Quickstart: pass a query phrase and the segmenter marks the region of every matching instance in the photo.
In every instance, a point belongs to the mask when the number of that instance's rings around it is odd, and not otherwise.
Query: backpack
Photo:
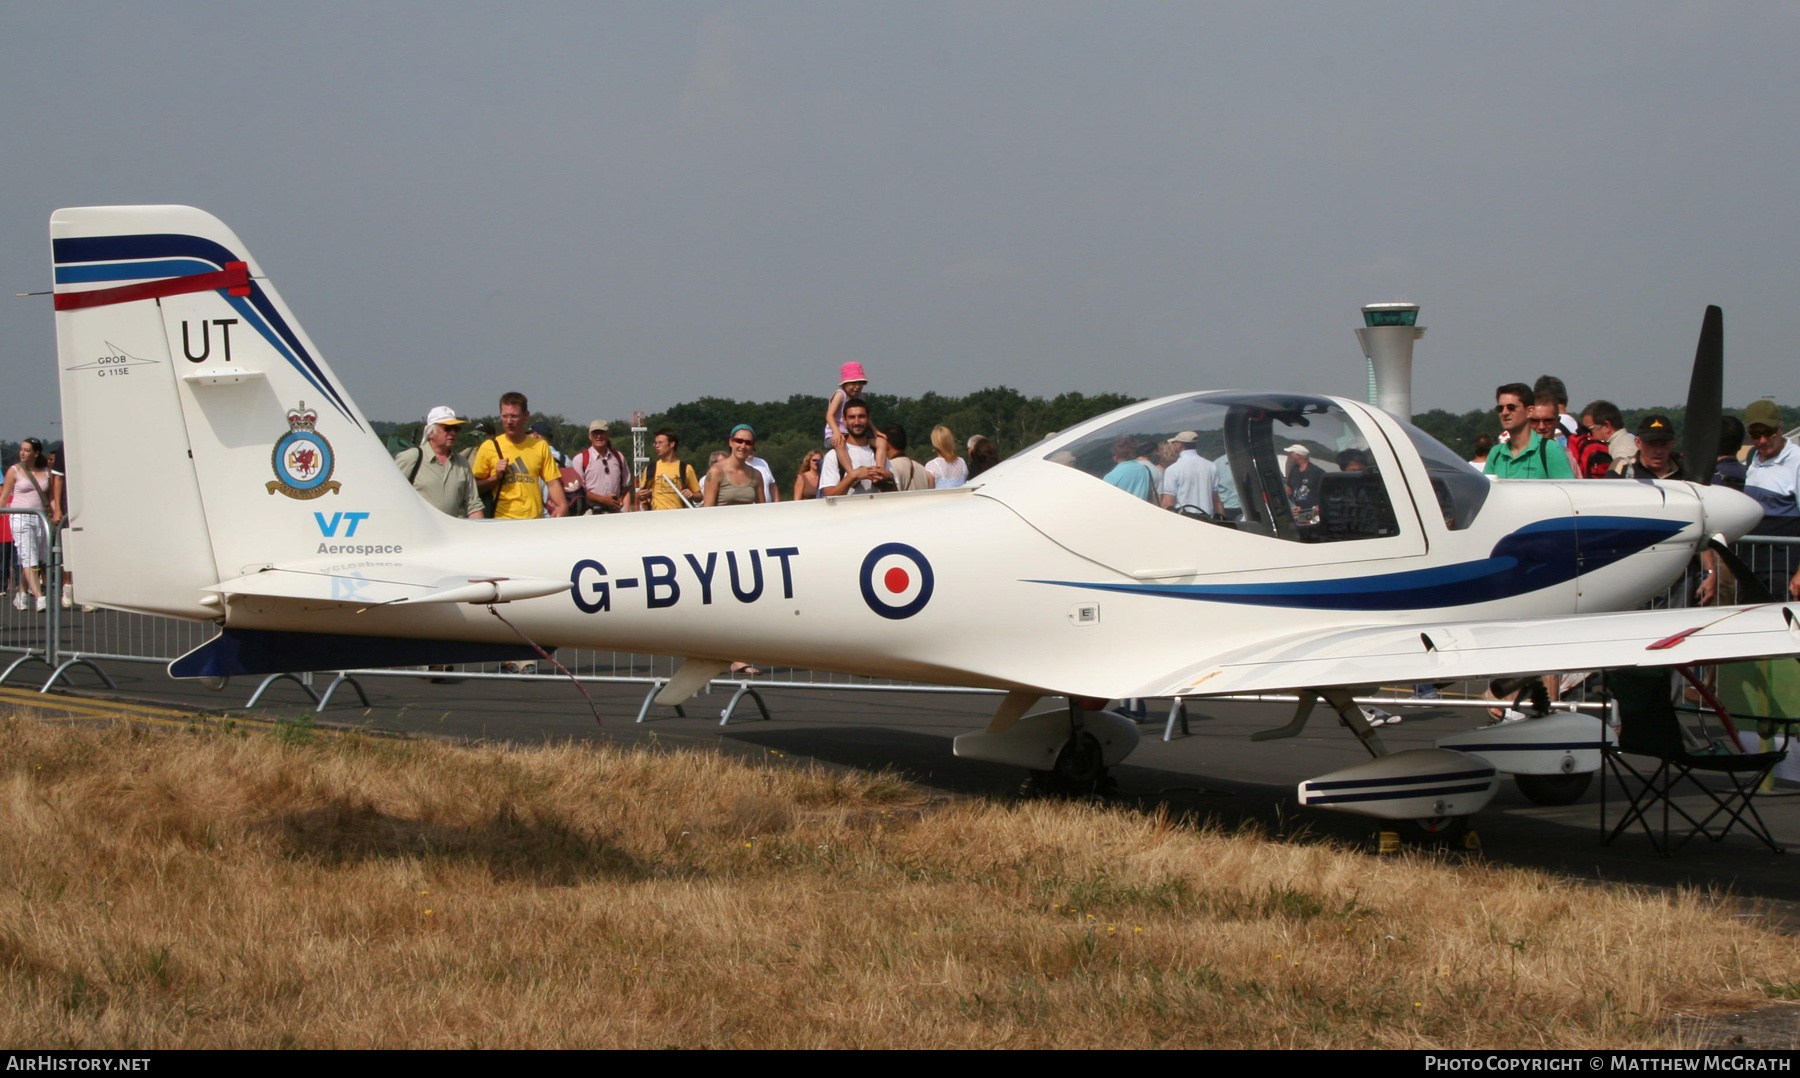
[[[407,473],[407,479],[410,486],[416,481],[416,477],[422,466],[424,455],[424,446],[415,446],[401,452],[400,457],[410,452],[416,455],[411,467]]]
[[[501,486],[497,484],[490,490],[478,489],[478,495],[482,503],[484,515],[487,519],[495,519],[497,514],[497,496]],[[494,435],[488,435],[483,442],[493,442],[496,452],[496,469],[506,469],[509,465]],[[465,461],[472,468],[482,446],[478,446],[468,451]]]
[[[933,480],[922,465],[908,457],[900,456],[889,460],[888,467],[893,476],[896,489],[901,491],[914,490],[928,490],[933,488]]]
[[[580,491],[570,497],[571,504],[569,515],[600,514],[612,512],[588,500],[586,496],[585,478],[586,468],[594,459],[593,446],[586,447],[570,461],[573,468],[582,477],[583,485]],[[619,449],[609,448],[607,452],[616,462],[624,481],[625,490],[629,490],[635,481]]]
[[[671,478],[679,485],[684,485],[689,489],[697,489],[699,482],[697,474],[691,465],[678,460],[676,476]],[[652,459],[644,471],[641,487],[652,491],[651,500],[654,499],[658,486],[658,469],[661,460]],[[648,501],[640,507],[646,509],[654,508]]]
[[[1600,440],[1585,432],[1580,432],[1570,436],[1570,449],[1577,464],[1577,478],[1606,478],[1613,464],[1613,460],[1606,442]]]

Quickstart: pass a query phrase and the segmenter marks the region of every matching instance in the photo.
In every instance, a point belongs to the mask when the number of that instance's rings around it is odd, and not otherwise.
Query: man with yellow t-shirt
[[[549,516],[560,517],[566,513],[567,505],[561,482],[561,471],[553,457],[548,443],[527,429],[530,418],[526,396],[517,392],[508,392],[500,398],[500,415],[504,431],[499,437],[483,442],[476,453],[471,469],[481,490],[495,494],[495,519],[535,519],[544,515],[543,491],[549,491]]]
[[[688,508],[700,499],[699,482],[694,467],[678,459],[679,434],[671,428],[664,428],[655,434],[653,444],[657,457],[639,478],[641,482],[636,492],[638,510],[658,510]]]

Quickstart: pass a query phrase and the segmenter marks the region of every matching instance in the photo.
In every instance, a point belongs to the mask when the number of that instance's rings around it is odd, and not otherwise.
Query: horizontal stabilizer
[[[170,663],[167,671],[175,678],[221,677],[295,672],[534,660],[539,657],[533,648],[521,644],[409,639],[226,628],[216,637]]]
[[[1605,668],[1683,665],[1800,654],[1800,608],[1789,603],[1575,615],[1502,621],[1373,626],[1299,634],[1217,655],[1124,695],[1147,697],[1225,695],[1316,687],[1403,684]]]
[[[363,564],[334,563],[328,570],[302,567],[272,567],[219,583],[202,591],[310,603],[344,604],[365,607],[401,604],[442,603],[501,603],[557,594],[571,589],[570,580],[491,576],[405,563],[371,561]]]

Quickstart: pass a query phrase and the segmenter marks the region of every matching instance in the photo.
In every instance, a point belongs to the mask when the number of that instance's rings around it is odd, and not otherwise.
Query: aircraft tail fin
[[[83,601],[186,617],[216,617],[217,608],[202,604],[203,589],[270,563],[337,555],[408,554],[444,527],[397,471],[385,449],[237,236],[214,216],[184,205],[64,208],[51,217],[58,347],[70,505],[67,559]]]

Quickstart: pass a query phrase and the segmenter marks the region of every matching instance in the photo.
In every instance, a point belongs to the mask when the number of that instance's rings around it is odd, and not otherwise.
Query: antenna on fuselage
[[[1411,419],[1411,379],[1414,342],[1425,333],[1425,328],[1415,325],[1420,308],[1416,303],[1384,302],[1364,305],[1361,309],[1365,325],[1354,330],[1368,363],[1369,388],[1368,397],[1369,403],[1404,419]]]

